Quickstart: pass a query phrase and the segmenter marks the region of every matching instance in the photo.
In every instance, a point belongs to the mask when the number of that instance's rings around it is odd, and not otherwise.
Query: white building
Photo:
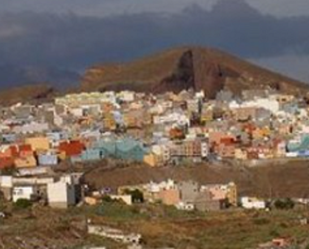
[[[248,209],[265,209],[266,207],[266,202],[263,200],[257,198],[247,197],[242,197],[241,200],[241,204],[243,208]]]
[[[156,156],[161,157],[164,162],[165,162],[169,160],[170,160],[170,151],[168,145],[162,144],[160,145],[155,145],[151,147],[152,151]]]
[[[181,125],[180,126],[190,125],[190,120],[185,114],[177,112],[173,112],[160,116],[154,116],[153,119],[153,123],[156,125],[163,124],[167,124],[169,123],[174,125],[175,126]]]
[[[128,205],[132,205],[133,204],[132,200],[132,196],[130,195],[110,195],[111,199],[121,201]]]
[[[262,108],[271,112],[275,114],[279,112],[280,108],[280,103],[274,98],[257,98],[255,99],[250,101],[246,101],[241,103],[238,103],[235,101],[230,102],[229,107],[230,109],[234,109],[248,107]]]
[[[132,91],[121,91],[121,92],[117,94],[117,96],[121,101],[128,102],[133,102],[135,99],[135,93]]]
[[[31,200],[32,198],[36,193],[36,188],[33,186],[16,186],[13,188],[13,192],[12,196],[13,202],[17,202],[20,199],[24,199]]]
[[[204,159],[205,158],[208,156],[209,151],[209,147],[207,143],[206,142],[202,142],[201,145],[201,155]]]
[[[0,176],[0,188],[12,188],[13,186],[13,177],[11,176]]]
[[[0,190],[2,193],[5,199],[9,201],[12,199],[12,195],[13,181],[13,177],[11,176],[0,176]]]
[[[46,132],[49,130],[49,126],[48,123],[44,123],[33,122],[22,125],[14,127],[13,130],[14,133],[30,134],[37,133],[41,133]]]
[[[58,208],[66,208],[72,205],[75,205],[76,203],[75,188],[73,184],[70,184],[64,181],[58,181],[60,182],[53,183],[49,183],[47,186],[47,196],[48,202],[51,207]]]

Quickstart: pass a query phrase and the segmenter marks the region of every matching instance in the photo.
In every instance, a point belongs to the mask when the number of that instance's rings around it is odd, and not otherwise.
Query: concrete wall
[[[199,191],[199,188],[198,183],[191,181],[187,181],[185,182],[180,182],[178,185],[178,189],[179,187],[181,201],[185,203],[193,203],[197,196]]]

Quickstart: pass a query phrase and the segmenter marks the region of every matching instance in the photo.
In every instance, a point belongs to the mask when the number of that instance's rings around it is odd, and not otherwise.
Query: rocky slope
[[[121,64],[106,64],[93,66],[86,71],[82,81],[82,90],[88,91],[99,90],[122,90],[126,89],[138,91],[143,91],[157,93],[168,91],[178,92],[184,89],[192,88],[196,90],[204,90],[207,97],[211,98],[215,97],[216,93],[224,88],[232,91],[237,94],[242,90],[247,89],[253,89],[270,88],[279,90],[287,93],[298,94],[308,90],[308,86],[303,83],[259,67],[233,56],[218,50],[214,49],[195,47],[182,47],[139,59],[132,62]]]

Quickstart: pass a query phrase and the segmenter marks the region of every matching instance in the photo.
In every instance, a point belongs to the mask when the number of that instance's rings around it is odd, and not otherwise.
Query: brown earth
[[[309,198],[309,161],[298,161],[288,162],[288,160],[285,164],[269,165],[252,168],[244,167],[237,167],[230,165],[205,165],[171,167],[151,168],[144,166],[134,166],[116,169],[107,169],[103,166],[94,169],[85,175],[85,181],[95,188],[107,187],[116,188],[122,185],[130,185],[146,183],[150,181],[162,181],[170,178],[178,181],[191,179],[197,181],[201,184],[227,183],[233,180],[238,186],[240,195],[245,195],[271,198],[280,197],[290,197]]]
[[[5,90],[0,91],[0,105],[7,105],[14,104],[20,102],[39,102],[48,100],[55,96],[55,90],[51,87],[47,85],[43,84],[34,84],[32,85],[27,85],[19,87],[10,88]]]
[[[207,97],[211,98],[215,97],[216,93],[223,89],[227,89],[237,94],[242,90],[247,89],[263,89],[267,88],[276,89],[280,91],[294,94],[298,94],[308,90],[308,85],[257,66],[236,57],[215,49],[192,47],[183,47],[165,51],[151,56],[139,59],[129,63],[121,64],[106,64],[93,66],[86,71],[82,81],[82,90],[90,91],[97,90],[122,90],[127,89],[131,90],[158,93],[163,93],[167,91],[179,92],[185,89],[192,88],[196,90],[204,90]]]

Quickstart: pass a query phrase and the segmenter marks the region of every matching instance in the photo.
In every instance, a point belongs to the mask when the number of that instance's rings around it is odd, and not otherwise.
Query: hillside
[[[308,176],[309,178],[308,161],[298,160],[300,161],[287,161],[284,163],[268,163],[263,166],[250,168],[242,166],[242,167],[226,164],[207,164],[197,165],[190,167],[166,167],[152,168],[140,166],[136,166],[124,168],[107,168],[102,165],[97,167],[85,174],[85,181],[96,188],[99,189],[103,187],[110,187],[114,189],[124,185],[144,184],[152,181],[159,182],[170,178],[178,181],[187,180],[194,180],[202,184],[226,183],[233,181],[237,184],[240,195],[249,196],[257,196],[266,198],[287,197],[292,197],[307,198],[309,191]]]
[[[204,90],[207,97],[211,98],[215,97],[216,93],[223,89],[230,90],[236,94],[245,89],[251,89],[272,88],[286,93],[297,94],[308,90],[308,86],[303,83],[254,65],[224,52],[214,49],[195,47],[183,47],[175,49],[168,50],[158,54],[136,60],[132,62],[120,64],[106,64],[93,66],[87,70],[82,80],[82,90],[88,91],[99,90],[122,90],[126,89],[138,91],[143,91],[155,93],[161,93],[167,91],[171,91],[178,92],[184,89],[192,88],[196,90]]]
[[[32,85],[28,85],[17,87],[9,88],[5,90],[0,91],[0,105],[7,105],[14,104],[20,102],[35,102],[47,100],[55,95],[55,90],[51,87],[45,84],[30,84]]]

